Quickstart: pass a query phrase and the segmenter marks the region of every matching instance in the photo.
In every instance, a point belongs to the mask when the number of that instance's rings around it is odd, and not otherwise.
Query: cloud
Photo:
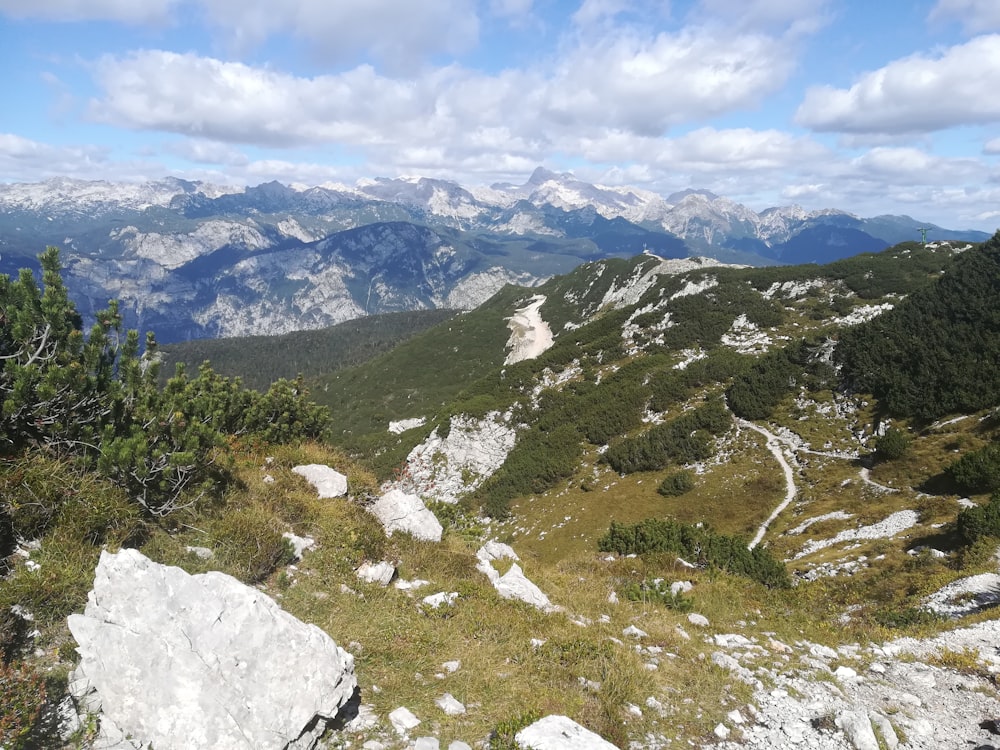
[[[165,146],[166,151],[194,163],[234,167],[247,165],[251,162],[244,153],[221,142],[202,139],[185,139],[181,141],[170,143]]]
[[[0,13],[19,19],[34,18],[65,22],[91,20],[113,21],[139,25],[144,24],[160,25],[168,21],[174,8],[178,5],[180,0],[0,0]]]
[[[478,40],[479,21],[474,0],[335,0],[281,0],[199,0],[210,23],[223,32],[238,49],[252,48],[275,34],[289,33],[308,42],[318,56],[328,60],[343,61],[367,54],[402,70],[438,53],[458,54],[473,48]],[[506,0],[503,4],[510,7],[513,0]]]
[[[1000,5],[994,0],[938,0],[928,17],[932,21],[948,20],[952,18],[959,20],[967,32],[972,33],[1000,30]]]
[[[982,124],[1000,121],[1000,100],[996,95],[996,83],[1000,78],[1000,35],[990,35],[975,38],[964,44],[952,47],[935,57],[915,55],[897,60],[882,68],[865,74],[848,90],[826,86],[809,88],[795,116],[796,122],[814,130],[853,133],[922,133],[968,124]]]
[[[815,32],[826,21],[826,10],[829,0],[701,0],[693,12],[693,17],[703,19],[724,19],[728,25],[738,28],[773,29],[786,29],[791,35],[808,34]]]
[[[438,147],[445,158],[462,158],[472,150],[506,151],[536,158],[565,139],[612,130],[657,137],[674,125],[752,106],[780,86],[794,64],[772,37],[754,34],[725,39],[691,30],[674,34],[642,35],[632,32],[580,42],[550,69],[508,70],[492,75],[452,66],[419,73],[413,78],[388,78],[366,64],[338,74],[303,77],[246,64],[158,50],[137,51],[125,57],[102,57],[92,68],[102,96],[90,102],[89,115],[100,122],[142,130],[163,131],[224,142],[287,147],[333,143],[362,148]]]
[[[629,9],[630,5],[629,0],[583,0],[580,6],[572,16],[572,20],[576,25],[587,26],[612,19],[619,14]]]
[[[986,142],[983,147],[983,153],[987,155],[1000,155],[1000,137],[996,137]]]
[[[92,178],[96,170],[102,170],[108,166],[108,149],[92,146],[54,146],[29,139],[10,133],[0,133],[0,172],[5,179],[31,181],[44,177],[59,176],[74,176]]]

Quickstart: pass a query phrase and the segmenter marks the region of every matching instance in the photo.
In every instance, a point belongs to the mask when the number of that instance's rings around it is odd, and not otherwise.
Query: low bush
[[[990,492],[1000,489],[1000,442],[993,442],[982,448],[964,455],[946,468],[946,473],[963,492],[973,493]]]
[[[663,552],[674,554],[698,565],[714,567],[757,581],[770,588],[786,588],[791,585],[785,566],[762,547],[748,548],[745,538],[718,534],[707,527],[680,523],[672,520],[647,519],[631,525],[612,522],[608,531],[598,542],[600,551],[617,553],[621,555]]]
[[[906,431],[895,427],[890,427],[885,433],[877,438],[875,442],[875,458],[880,461],[887,461],[896,460],[905,456],[909,449],[911,442],[910,438]]]
[[[982,539],[989,537],[1000,538],[1000,492],[993,495],[986,504],[964,509],[958,514],[957,527],[959,533],[966,544],[971,545]]]
[[[692,490],[695,486],[694,474],[690,471],[684,470],[680,470],[669,475],[663,480],[657,490],[659,494],[668,497],[678,497]]]

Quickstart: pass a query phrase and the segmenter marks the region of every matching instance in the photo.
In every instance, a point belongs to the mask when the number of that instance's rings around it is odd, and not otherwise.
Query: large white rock
[[[85,705],[102,707],[101,726],[107,738],[130,738],[128,746],[152,746],[158,749],[210,747],[216,750],[260,748],[313,748],[325,722],[334,717],[356,690],[353,658],[316,626],[303,623],[281,609],[271,598],[225,574],[213,572],[193,576],[178,568],[159,565],[133,549],[113,554],[102,552],[84,614],[72,614],[67,621],[82,657],[70,688]]]
[[[320,464],[299,465],[292,469],[293,472],[302,476],[315,487],[320,498],[332,498],[346,496],[348,491],[347,477],[328,466]]]
[[[387,561],[382,561],[378,563],[364,562],[356,571],[357,577],[364,582],[388,586],[396,574],[396,567],[391,563]]]
[[[477,565],[478,570],[486,575],[500,596],[507,599],[518,599],[546,612],[554,611],[558,609],[541,590],[538,586],[528,579],[520,567],[515,562],[505,574],[501,575],[495,570],[489,560],[481,560]]]
[[[515,735],[515,741],[522,748],[534,750],[619,750],[614,745],[565,716],[557,715],[549,715],[526,727]]]
[[[410,533],[414,538],[425,541],[440,541],[443,529],[435,515],[428,509],[417,495],[408,494],[398,489],[393,489],[381,496],[369,509],[381,522],[388,537],[397,531]]]

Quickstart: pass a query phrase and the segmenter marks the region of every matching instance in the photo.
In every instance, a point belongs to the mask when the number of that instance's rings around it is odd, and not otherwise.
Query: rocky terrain
[[[269,335],[328,326],[364,315],[429,308],[474,308],[508,283],[530,286],[597,258],[629,257],[645,251],[667,258],[710,256],[750,264],[825,262],[915,238],[921,223],[908,217],[859,218],[833,209],[808,213],[797,206],[770,208],[760,213],[722,197],[696,190],[664,197],[633,188],[592,185],[538,168],[524,184],[467,189],[450,182],[421,178],[365,180],[356,185],[224,187],[175,179],[132,185],[54,179],[43,183],[0,185],[0,272],[14,273],[50,244],[61,247],[71,294],[88,320],[112,298],[119,300],[131,326],[156,332],[161,342],[260,334]],[[933,228],[931,233],[956,240],[982,241],[986,234]]]

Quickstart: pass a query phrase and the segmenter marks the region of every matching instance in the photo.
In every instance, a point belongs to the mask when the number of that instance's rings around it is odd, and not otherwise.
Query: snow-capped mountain
[[[278,332],[323,326],[370,313],[431,307],[473,307],[508,283],[531,285],[572,269],[582,261],[649,253],[668,258],[703,256],[751,264],[826,261],[916,238],[922,223],[908,217],[859,218],[835,209],[808,212],[797,206],[771,208],[761,212],[703,190],[688,190],[665,197],[636,188],[595,185],[539,168],[522,185],[500,184],[470,189],[449,181],[419,177],[366,179],[353,186],[330,184],[313,187],[272,182],[240,189],[172,178],[139,184],[54,179],[39,183],[0,185],[0,272],[15,273],[49,244],[62,247],[70,288],[82,310],[92,314],[111,298],[120,298],[132,324],[155,331],[163,340]],[[932,237],[972,241],[985,240],[986,234],[932,228]]]

